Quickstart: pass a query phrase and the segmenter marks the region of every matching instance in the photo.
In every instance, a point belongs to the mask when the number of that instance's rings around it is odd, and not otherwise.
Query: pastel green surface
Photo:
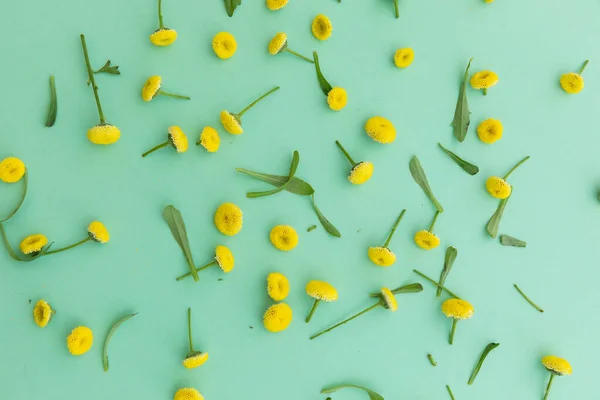
[[[459,400],[534,399],[542,397],[548,375],[539,362],[546,353],[565,357],[573,364],[574,376],[556,379],[550,399],[590,399],[596,394],[597,290],[600,227],[593,222],[598,210],[598,136],[594,119],[599,101],[600,51],[590,38],[598,37],[600,10],[596,1],[580,0],[575,16],[557,2],[400,1],[400,19],[394,19],[392,1],[293,0],[282,11],[269,12],[262,1],[245,1],[229,19],[220,0],[209,2],[164,0],[165,25],[178,30],[178,41],[169,48],[152,47],[147,36],[157,28],[156,5],[153,0],[107,0],[97,3],[68,0],[61,2],[4,2],[0,19],[3,29],[0,158],[15,155],[27,162],[31,191],[20,213],[5,225],[14,247],[29,233],[43,232],[60,247],[81,239],[93,218],[105,222],[113,237],[108,245],[91,244],[28,264],[16,263],[0,250],[0,370],[2,399],[170,399],[178,387],[195,386],[207,399],[322,400],[321,387],[349,382],[375,389],[387,399],[447,399],[446,383]],[[443,316],[433,287],[424,282],[424,293],[398,296],[399,312],[376,311],[312,342],[308,336],[371,304],[367,294],[383,286],[394,287],[420,279],[410,271],[415,267],[437,279],[449,244],[460,252],[446,285],[475,304],[475,318],[459,323],[454,346],[446,344],[451,322]],[[307,234],[306,227],[318,223],[308,199],[287,193],[247,200],[244,192],[271,188],[234,171],[238,167],[285,175],[294,149],[302,155],[297,175],[314,185],[318,206],[343,234],[341,240],[327,236],[321,227]],[[199,283],[174,281],[188,269],[161,213],[167,203],[182,210],[196,263],[209,261],[217,244],[229,245],[236,257],[236,269],[226,276],[216,268],[201,272]],[[90,144],[85,131],[98,122],[92,91],[88,86],[78,34],[85,33],[93,65],[99,69],[107,59],[120,66],[122,76],[96,76],[107,120],[122,129],[121,141],[106,148]],[[483,189],[486,177],[503,174],[526,154],[532,159],[510,178],[515,190],[498,231],[527,240],[527,249],[505,248],[485,234],[484,226],[498,204]],[[475,57],[471,70],[493,69],[501,79],[486,97],[468,88],[472,122],[465,143],[457,145],[450,127],[462,74],[469,58]],[[281,271],[289,277],[294,321],[285,333],[271,334],[262,329],[261,315],[269,304],[264,281],[270,271]],[[291,48],[306,55],[318,49],[324,74],[332,85],[345,87],[349,95],[348,107],[337,113],[328,109],[312,65],[286,54],[273,57],[265,50],[271,36],[285,30]],[[428,253],[416,247],[411,236],[428,225],[435,210],[409,175],[408,161],[416,153],[444,210],[435,228],[442,246]],[[194,146],[182,156],[166,148],[142,160],[141,153],[166,139],[168,125],[180,125],[194,143],[205,124],[220,131],[223,145],[217,154],[209,154]],[[217,117],[222,108],[237,112],[255,97],[278,84],[281,89],[243,117],[245,133],[237,138],[223,131]],[[387,270],[373,266],[366,257],[367,247],[383,243],[396,216],[404,207],[408,210],[390,246],[399,260]],[[244,228],[237,237],[225,237],[216,230],[211,219],[219,204],[228,200],[244,210]],[[309,326],[303,321],[313,302],[303,291],[309,279],[324,279],[337,286],[339,301],[321,306]],[[348,164],[333,143],[338,138],[355,158],[375,163],[374,177],[362,187],[347,182]],[[187,351],[186,307],[193,306],[195,347],[210,354],[210,360],[198,370],[186,371],[180,363]],[[376,114],[392,120],[398,131],[397,141],[385,147],[370,140],[363,131],[365,121]],[[93,328],[96,343],[88,354],[75,358],[66,351],[65,336],[78,324]],[[269,242],[268,233],[275,224],[292,224],[300,235],[300,245],[290,253],[278,252]],[[139,91],[149,75],[162,74],[165,90],[192,96],[191,102],[161,97],[147,105]],[[557,84],[561,73],[578,70],[585,59],[592,60],[584,75],[587,87],[576,96],[566,95]],[[233,59],[219,61],[211,50],[211,39],[219,30],[233,33],[239,48]],[[504,138],[490,147],[477,140],[475,126],[491,116],[504,123]],[[102,372],[102,344],[114,320],[134,312],[140,314],[117,331],[110,345],[110,372]],[[59,311],[46,330],[35,327],[30,310],[43,297]],[[310,34],[310,22],[319,12],[330,16],[335,30],[327,42],[319,42]],[[55,74],[59,103],[56,126],[45,128],[50,74]],[[438,141],[482,169],[474,178],[466,174],[438,148]],[[473,387],[466,383],[483,346],[493,341],[502,345],[488,357]],[[393,67],[392,56],[398,47],[413,47],[415,62],[404,71]],[[7,212],[17,199],[20,186],[0,184],[0,209]],[[515,282],[547,312],[539,314],[512,288]],[[348,390],[334,395],[334,399],[363,400],[364,394]],[[430,366],[426,354],[432,353],[439,366]]]

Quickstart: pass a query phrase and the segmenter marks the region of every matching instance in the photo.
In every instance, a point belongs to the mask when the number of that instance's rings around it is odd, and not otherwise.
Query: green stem
[[[313,316],[317,308],[320,303],[320,301],[319,299],[315,299],[314,303],[310,311],[310,312],[305,321],[307,323],[309,323]]]
[[[206,264],[195,269],[196,273],[197,272],[201,271],[207,268],[216,264],[217,264],[217,261],[215,260],[212,261]],[[189,272],[185,274],[175,279],[178,281],[182,280],[191,275],[192,275],[192,272]]]
[[[441,212],[437,211],[436,212],[432,221],[430,225],[428,230],[429,232],[433,232],[434,227],[438,217],[440,213]]]
[[[385,247],[387,248],[398,226],[406,211],[405,209],[404,209],[399,216],[396,221],[383,247]]]
[[[288,48],[287,47],[284,51],[288,52],[289,53],[307,61],[311,63],[314,63],[314,61],[309,58],[306,57]]]
[[[103,112],[100,101],[98,92],[98,88],[95,82],[93,70],[92,70],[89,58],[85,37],[82,33],[80,36],[83,50],[87,69],[88,74],[88,78],[91,83],[93,90],[98,111],[101,125],[106,123],[106,119]]]
[[[378,302],[362,311],[347,319],[321,332],[310,337],[310,340],[312,340],[348,322],[376,308],[381,306],[381,302]]]
[[[350,163],[353,167],[357,164],[356,163],[352,158],[341,144],[340,142],[336,140],[336,144],[343,153],[346,158]]]
[[[514,284],[515,289],[520,293],[525,300],[537,310],[542,313],[545,311],[542,309],[531,300],[529,298],[517,285],[518,284]]]
[[[43,255],[49,255],[62,252],[76,247],[85,243],[91,240],[91,238],[89,236],[84,239],[80,241],[66,247],[50,251],[47,252]]]
[[[255,100],[243,109],[237,115],[240,119],[244,114],[244,113],[251,109],[253,107],[259,102],[274,92],[280,89],[279,85],[261,96]]]
[[[455,400],[455,398],[451,389],[449,385],[446,385],[447,390],[450,396],[451,400]]]
[[[394,0],[395,14],[397,20],[399,17],[399,13],[398,0]]]
[[[150,154],[157,150],[165,147],[169,145],[170,142],[168,141],[165,142],[160,144],[154,147],[142,154],[142,157],[145,157]]]
[[[26,261],[17,256],[17,255],[12,248],[8,240],[8,238],[4,227],[2,223],[0,221],[0,234],[2,235],[3,241],[7,249],[7,251],[10,257],[16,261],[22,261],[20,262]]]
[[[415,269],[412,271],[435,285],[445,291],[453,297],[457,299],[461,299],[457,295],[445,287],[419,271]]]
[[[483,95],[486,96],[487,94],[488,89],[487,88],[483,88],[482,91]]]
[[[164,28],[162,12],[162,0],[158,0],[158,9],[159,27],[160,29]]]
[[[457,321],[459,321],[455,318],[453,318],[452,326],[449,338],[449,344],[452,345],[454,340],[454,337],[456,329]]]
[[[188,310],[188,337],[189,343],[190,353],[193,353],[194,351],[193,343],[192,338],[191,318],[191,307],[189,307]]]
[[[580,75],[581,75],[589,63],[589,60],[586,60],[583,65],[579,72],[577,73]]]
[[[435,367],[436,365],[437,367],[437,363],[434,359],[432,355],[433,354],[428,353],[427,356],[428,360],[430,361],[431,365]]]
[[[550,392],[555,375],[556,374],[551,373],[551,375],[548,383],[546,389],[545,394],[543,400],[547,400]]]
[[[175,94],[167,92],[161,89],[157,92],[156,96],[157,95],[162,95],[170,97],[182,99],[191,100],[191,97],[188,96]]]
[[[505,180],[520,166],[530,158],[530,156],[528,156],[524,158],[513,167],[503,178]]]
[[[8,216],[1,220],[0,219],[0,223],[8,221],[11,218],[16,214],[22,205],[25,199],[27,194],[28,184],[28,174],[27,169],[22,179],[23,181],[23,186],[21,198],[19,202],[15,208],[8,214]]]

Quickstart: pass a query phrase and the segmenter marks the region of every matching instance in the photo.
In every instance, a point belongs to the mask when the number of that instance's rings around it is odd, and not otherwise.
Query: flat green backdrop
[[[576,7],[548,1],[400,1],[400,19],[394,19],[392,0],[292,0],[282,11],[270,12],[262,1],[247,1],[228,19],[222,1],[164,0],[165,24],[179,31],[179,40],[167,49],[152,46],[147,36],[157,27],[156,2],[151,0],[4,2],[0,19],[3,29],[0,158],[15,155],[24,160],[30,173],[30,192],[20,213],[5,225],[14,247],[28,234],[43,232],[59,247],[81,239],[90,220],[103,220],[113,237],[107,246],[92,244],[29,264],[16,263],[0,250],[0,398],[15,400],[170,399],[178,387],[197,387],[207,399],[321,400],[320,388],[337,383],[364,384],[390,399],[448,399],[444,385],[450,384],[459,400],[541,399],[548,375],[539,362],[542,355],[555,354],[571,360],[575,375],[556,380],[551,399],[594,399],[597,395],[598,273],[598,151],[597,106],[600,99],[600,50],[592,38],[600,36],[598,1],[580,0]],[[411,271],[416,267],[437,279],[449,244],[460,251],[447,285],[475,305],[475,318],[459,324],[454,347],[447,344],[450,321],[445,318],[429,283],[421,294],[400,295],[398,313],[379,310],[312,342],[309,335],[369,305],[368,292],[420,280]],[[298,175],[315,186],[318,205],[343,234],[341,240],[328,236],[321,227],[307,234],[306,227],[318,223],[307,199],[287,193],[261,199],[246,199],[245,191],[270,189],[267,185],[235,172],[235,166],[285,175],[294,149],[302,155]],[[200,283],[174,282],[187,266],[161,215],[166,204],[174,204],[184,215],[196,263],[209,261],[217,244],[229,245],[236,257],[236,269],[225,277],[217,267],[202,273]],[[98,122],[92,92],[87,85],[79,34],[85,32],[93,65],[98,68],[109,58],[121,68],[122,76],[97,76],[107,119],[123,131],[119,143],[106,147],[92,145],[85,131]],[[485,234],[484,226],[498,204],[483,188],[486,177],[501,174],[527,154],[532,159],[510,178],[515,189],[499,231],[527,241],[527,249],[505,248]],[[462,72],[473,55],[472,71],[492,69],[501,77],[487,97],[468,88],[473,121],[465,143],[457,144],[450,127]],[[348,105],[341,113],[328,110],[312,65],[286,54],[273,57],[266,50],[269,39],[280,30],[288,33],[290,48],[305,54],[318,49],[326,78],[349,93]],[[288,301],[295,313],[289,330],[275,335],[264,330],[260,319],[269,302],[264,285],[267,273],[282,271],[293,285]],[[437,221],[441,247],[427,253],[416,246],[411,237],[430,222],[434,209],[409,174],[408,161],[417,153],[446,212]],[[180,125],[194,143],[204,125],[216,126],[222,137],[222,148],[214,155],[194,146],[183,156],[165,149],[143,160],[139,154],[165,139],[168,125]],[[238,112],[248,101],[277,84],[282,89],[244,116],[244,134],[236,137],[224,132],[217,118],[222,108]],[[394,219],[404,207],[408,211],[391,245],[399,260],[389,269],[376,268],[366,256],[368,246],[382,244]],[[322,306],[309,326],[302,321],[313,303],[303,290],[309,279],[327,280],[338,288],[340,301]],[[244,210],[244,228],[235,238],[222,236],[211,221],[216,207],[229,200]],[[180,363],[187,350],[186,307],[193,306],[196,346],[210,353],[210,360],[198,370],[185,370]],[[355,158],[373,161],[374,177],[362,187],[347,182],[348,165],[333,143],[339,138]],[[399,131],[395,143],[383,147],[364,134],[364,121],[376,114],[389,118]],[[94,329],[94,348],[81,358],[68,355],[64,340],[69,331],[80,324]],[[139,92],[147,77],[162,74],[165,89],[191,95],[191,102],[159,97],[149,104],[142,102]],[[268,233],[275,224],[291,224],[300,234],[299,246],[289,254],[277,251],[269,242]],[[490,147],[477,140],[474,127],[489,116],[502,120],[505,130],[503,139]],[[238,51],[230,60],[219,60],[211,50],[211,38],[219,31],[229,31],[237,37]],[[583,93],[567,96],[557,84],[561,73],[577,70],[589,58]],[[111,343],[111,370],[102,372],[101,347],[110,327],[119,317],[137,311],[139,315],[121,327]],[[39,298],[47,299],[59,312],[46,329],[35,327],[30,310]],[[56,127],[44,128],[50,74],[55,74],[60,102]],[[310,33],[311,20],[320,12],[330,17],[335,28],[329,41],[319,42]],[[481,167],[476,177],[467,175],[436,147],[438,141]],[[491,340],[502,344],[488,358],[474,386],[466,383],[480,351]],[[393,67],[392,56],[398,47],[413,47],[415,62],[404,71]],[[19,197],[20,185],[0,184],[1,211],[8,211]],[[515,282],[547,311],[538,314],[514,290]],[[350,391],[333,395],[334,399],[364,400],[365,394]],[[434,369],[425,357],[431,352],[440,363]]]

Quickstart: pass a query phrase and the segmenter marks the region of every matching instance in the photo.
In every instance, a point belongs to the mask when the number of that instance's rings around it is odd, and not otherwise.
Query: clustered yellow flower
[[[549,394],[554,378],[557,376],[572,375],[572,368],[570,364],[566,359],[555,356],[550,355],[542,358],[541,362],[548,372],[550,372],[550,378],[546,388],[545,394],[543,398],[545,400],[548,398]]]
[[[218,230],[222,233],[228,236],[234,236],[241,231],[243,223],[243,214],[241,209],[233,203],[223,203],[217,209],[214,216],[214,222]]]
[[[275,11],[280,9],[286,6],[288,2],[288,0],[266,0],[266,4],[268,9],[272,11]]]
[[[483,94],[487,96],[487,90],[497,84],[499,80],[498,76],[495,72],[486,70],[475,73],[471,78],[470,83],[472,88],[478,90],[482,90]]]
[[[142,98],[145,102],[150,102],[156,97],[160,95],[182,99],[190,100],[189,96],[180,95],[167,92],[162,89],[162,76],[151,76],[147,80],[142,88],[141,94]]]
[[[512,188],[510,184],[506,181],[511,174],[521,165],[531,157],[527,156],[519,162],[502,178],[495,176],[489,177],[486,181],[486,190],[494,197],[500,199],[505,199],[509,197],[512,192]]]
[[[470,319],[474,313],[474,309],[472,305],[468,302],[464,300],[456,298],[452,298],[447,300],[442,304],[441,308],[443,313],[449,318],[453,319],[451,331],[449,339],[449,343],[453,345],[454,336],[458,319],[459,320],[463,320]]]
[[[6,183],[15,183],[19,181],[24,175],[26,171],[25,165],[19,158],[13,157],[8,157],[0,162],[0,180]]]
[[[220,146],[220,138],[218,132],[213,128],[209,126],[205,126],[200,135],[200,140],[196,143],[201,145],[205,148],[207,152],[214,153],[212,152],[217,152]]]
[[[104,145],[108,145],[112,144],[116,142],[120,139],[121,132],[116,126],[109,124],[103,123],[105,124],[100,124],[93,127],[87,131],[87,137],[89,141],[95,144]]]
[[[198,367],[202,365],[208,360],[209,356],[209,353],[195,352],[194,353],[190,353],[183,361],[183,366],[188,369],[193,369]]]
[[[433,233],[433,229],[440,213],[441,212],[437,211],[432,222],[428,230],[422,230],[416,233],[414,239],[415,243],[420,247],[426,250],[430,250],[434,249],[438,247],[440,243],[440,239]]]
[[[157,46],[163,47],[168,46],[175,42],[177,38],[177,33],[174,29],[166,28],[159,28],[154,32],[150,35],[150,39],[151,43]]]
[[[288,327],[292,320],[293,315],[291,307],[285,303],[279,303],[269,307],[264,314],[263,319],[263,323],[266,329],[271,332],[279,332],[284,330]]]
[[[20,248],[23,254],[27,255],[31,255],[33,256],[37,254],[48,244],[48,240],[46,236],[42,234],[35,234],[25,237],[20,244]]]
[[[392,122],[385,118],[380,116],[375,116],[368,119],[365,125],[365,130],[368,136],[375,141],[382,144],[388,144],[394,142],[396,137],[396,130]]]
[[[306,286],[305,290],[307,294],[315,300],[309,314],[306,319],[306,323],[309,323],[313,316],[317,308],[321,301],[330,302],[336,301],[338,298],[338,293],[336,289],[330,284],[324,281],[310,280]]]
[[[273,227],[270,233],[270,240],[274,247],[282,251],[291,251],[297,246],[299,238],[297,232],[293,227],[286,225],[278,225]]]
[[[388,288],[383,287],[385,288],[381,288],[380,292],[384,303],[385,308],[393,312],[397,311],[398,307],[397,301],[393,292]]]
[[[571,94],[576,94],[583,90],[584,86],[584,81],[582,75],[590,60],[586,60],[578,73],[574,73],[574,72],[563,74],[560,79],[560,84],[562,88],[566,93]]]
[[[168,133],[170,142],[175,149],[179,153],[185,153],[188,149],[188,140],[185,134],[179,126],[170,126],[168,129]]]
[[[283,274],[276,272],[272,272],[267,277],[267,292],[270,298],[276,301],[283,301],[288,296],[290,289],[290,285],[288,279]]]
[[[477,132],[479,139],[483,142],[487,144],[491,144],[501,139],[503,134],[503,126],[501,121],[491,118],[490,118],[482,122],[481,122],[477,128]]]
[[[107,229],[104,224],[98,221],[94,221],[89,224],[88,229],[88,233],[90,238],[95,241],[103,244],[108,243],[110,239],[110,235]]]
[[[88,352],[92,346],[93,342],[93,334],[91,329],[85,326],[79,326],[71,331],[66,340],[68,350],[72,355],[79,356],[84,354]]]
[[[212,46],[215,53],[220,59],[227,59],[233,56],[237,49],[237,43],[234,36],[228,32],[218,32],[214,37],[212,42]]]
[[[202,394],[197,390],[193,388],[184,388],[177,390],[177,391],[174,396],[174,400],[204,400],[204,398]]]
[[[330,19],[326,16],[322,14],[318,14],[314,19],[312,23],[311,28],[313,34],[317,39],[322,41],[327,39],[331,36],[333,28]]]
[[[411,65],[414,59],[414,52],[412,48],[400,48],[395,52],[394,59],[394,64],[399,68],[405,68]]]
[[[362,184],[366,182],[370,179],[372,175],[374,170],[374,166],[371,162],[367,161],[355,162],[339,141],[336,141],[336,144],[342,152],[348,161],[352,166],[352,168],[348,176],[348,180],[353,184],[357,185]]]
[[[35,304],[33,311],[33,316],[35,324],[41,328],[45,328],[48,324],[53,316],[55,312],[51,307],[45,300],[41,299]]]
[[[403,210],[397,219],[394,225],[383,246],[370,247],[368,251],[368,256],[371,261],[376,265],[384,267],[388,267],[394,264],[396,260],[396,256],[388,247],[389,244],[395,232],[397,227],[405,214],[406,210]]]
[[[228,273],[234,269],[235,261],[233,254],[230,249],[225,246],[220,245],[215,248],[215,260],[217,264],[223,272]]]
[[[339,111],[345,107],[347,103],[347,94],[346,90],[340,87],[334,87],[327,93],[327,102],[331,110]]]

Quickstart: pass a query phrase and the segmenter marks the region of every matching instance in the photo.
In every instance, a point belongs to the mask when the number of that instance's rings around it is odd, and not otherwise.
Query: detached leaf
[[[423,286],[419,283],[412,283],[397,288],[392,290],[392,293],[395,294],[418,293],[422,291],[423,291]],[[381,296],[381,295],[380,291],[376,293],[371,293],[370,296],[375,298]]]
[[[453,121],[451,125],[454,127],[454,135],[459,142],[463,142],[466,136],[468,128],[470,124],[470,112],[469,110],[466,92],[466,87],[469,70],[473,58],[471,58],[467,66],[460,89]]]
[[[55,84],[55,79],[53,75],[51,75],[50,78],[51,100],[46,123],[46,127],[52,127],[55,123],[57,115],[57,96]]]
[[[120,75],[119,66],[115,65],[116,66],[111,66],[111,62],[112,61],[108,60],[107,61],[103,67],[96,71],[92,71],[96,74],[101,73],[105,73],[113,75]]]
[[[510,196],[508,198],[501,200],[497,208],[497,209],[488,222],[486,226],[486,229],[491,238],[496,238],[500,222],[502,218],[504,210],[508,201]]]
[[[417,156],[413,156],[410,162],[409,166],[411,174],[416,183],[420,186],[426,195],[440,213],[444,211],[441,205],[435,197],[430,187],[425,173],[421,166],[420,162]]]
[[[475,165],[468,162],[464,160],[457,155],[451,151],[447,149],[440,143],[438,143],[438,144],[442,150],[454,160],[463,170],[471,175],[475,175],[479,172],[479,168]]]
[[[487,356],[493,349],[497,348],[500,344],[498,343],[489,343],[484,350],[480,356],[468,382],[469,386],[473,383],[481,368],[481,367]]]
[[[164,208],[163,216],[169,226],[172,234],[184,254],[187,263],[193,278],[196,283],[199,279],[192,256],[189,245],[189,242],[184,221],[179,210],[170,204]]]
[[[296,173],[299,162],[299,155],[298,151],[294,151],[293,156],[292,163],[291,163],[288,177],[285,183],[275,189],[269,191],[257,192],[251,192],[247,193],[247,198],[253,198],[264,197],[278,193],[285,189],[287,185],[289,185],[294,177],[295,173]]]
[[[27,194],[28,186],[28,174],[27,169],[22,179],[23,181],[23,185],[22,194],[20,200],[14,209],[9,213],[7,217],[1,220],[0,219],[0,223],[8,221],[11,218],[16,214],[24,202],[25,199]]]
[[[381,395],[367,388],[361,386],[349,384],[340,385],[322,389],[321,394],[326,394],[333,393],[339,390],[350,388],[359,389],[365,391],[368,395],[370,400],[386,400]]]
[[[436,297],[440,297],[442,292],[442,288],[448,275],[452,268],[454,262],[457,256],[457,249],[451,246],[449,246],[446,251],[445,258],[444,266],[440,276],[439,283],[436,294]]]
[[[327,96],[332,89],[332,86],[326,79],[323,75],[320,66],[318,55],[316,51],[313,51],[313,57],[317,76],[320,87],[324,94]]]
[[[225,0],[225,6],[227,14],[230,17],[232,17],[236,8],[241,5],[241,0]]]
[[[107,372],[109,368],[108,353],[108,346],[117,328],[125,322],[134,317],[139,313],[135,313],[124,317],[115,323],[112,327],[107,336],[104,344],[103,353],[103,361],[104,371]]]
[[[264,174],[240,168],[236,168],[236,171],[255,178],[263,181],[277,187],[285,185],[288,180],[288,176],[284,176]],[[315,192],[310,184],[299,178],[295,177],[285,186],[285,190],[291,193],[302,195],[311,195]]]
[[[320,222],[325,230],[332,236],[339,238],[341,238],[341,234],[340,233],[327,219],[321,212],[317,206],[314,199],[314,193],[312,196],[312,204],[315,211]]]
[[[526,242],[512,237],[508,235],[500,235],[500,243],[504,246],[520,247],[525,248],[526,246]]]

